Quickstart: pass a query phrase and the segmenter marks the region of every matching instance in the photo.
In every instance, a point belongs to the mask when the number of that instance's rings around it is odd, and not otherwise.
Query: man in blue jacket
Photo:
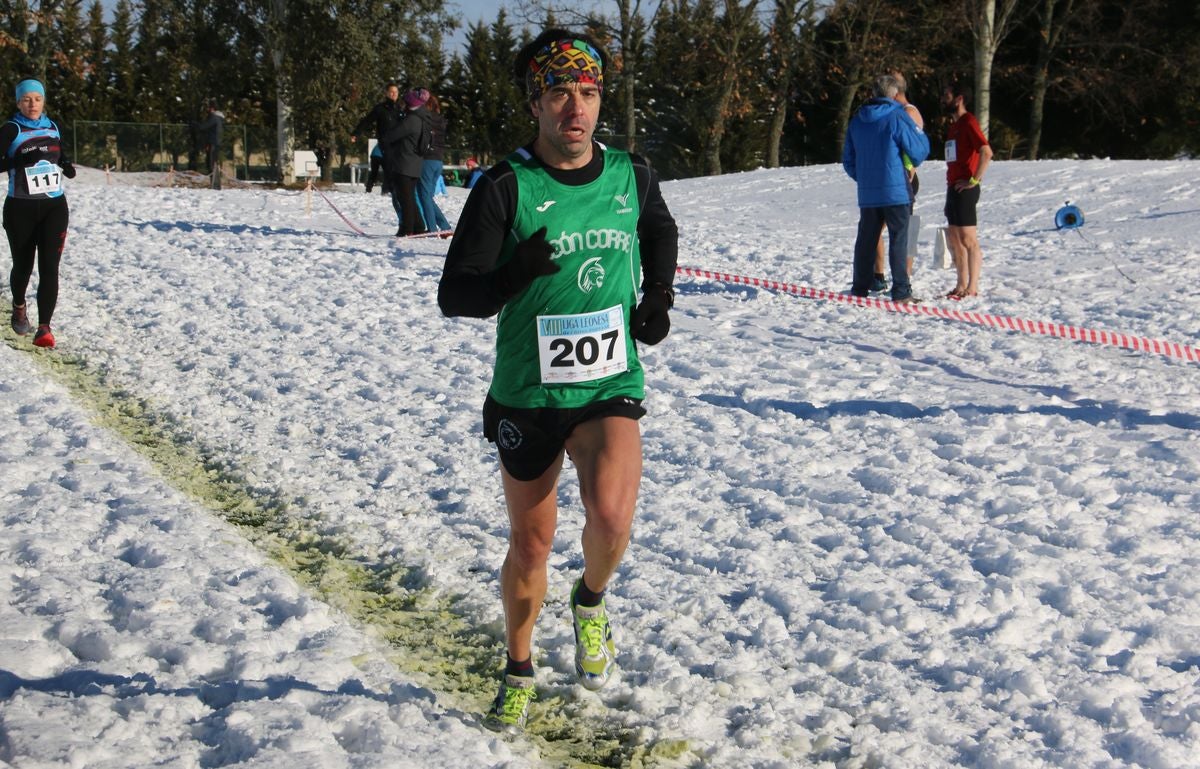
[[[891,299],[900,303],[914,303],[907,265],[907,237],[911,200],[905,166],[905,156],[915,168],[928,157],[930,150],[929,140],[895,98],[899,91],[899,83],[893,74],[883,74],[874,81],[874,97],[860,108],[850,122],[843,148],[843,168],[856,183],[860,217],[854,255],[852,295],[864,297],[868,296],[873,277],[876,246],[885,224],[889,233],[889,260],[892,279]]]

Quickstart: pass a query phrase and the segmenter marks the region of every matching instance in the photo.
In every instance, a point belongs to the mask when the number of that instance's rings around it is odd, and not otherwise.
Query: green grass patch
[[[482,713],[495,695],[504,653],[502,640],[484,631],[458,608],[460,601],[420,582],[404,564],[371,562],[355,556],[350,543],[317,530],[317,521],[298,515],[280,491],[253,486],[232,460],[206,445],[184,424],[75,355],[61,351],[41,351],[6,329],[5,340],[9,347],[28,352],[41,368],[95,414],[95,423],[115,433],[149,461],[165,481],[236,527],[245,538],[321,599],[386,641],[391,649],[390,660],[400,671],[451,700],[465,711]],[[547,764],[575,769],[606,767],[645,769],[659,765],[684,766],[697,764],[685,740],[665,740],[643,745],[636,730],[604,723],[604,719],[584,713],[582,704],[569,697],[565,688],[546,692],[531,707],[526,734]]]

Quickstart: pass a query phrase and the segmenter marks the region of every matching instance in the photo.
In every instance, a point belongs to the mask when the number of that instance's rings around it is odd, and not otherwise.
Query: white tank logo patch
[[[584,293],[589,293],[595,289],[602,288],[606,273],[603,266],[601,257],[592,257],[584,262],[578,271],[577,282],[579,289]]]

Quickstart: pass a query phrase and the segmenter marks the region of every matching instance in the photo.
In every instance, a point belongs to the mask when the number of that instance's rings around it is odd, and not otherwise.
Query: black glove
[[[644,290],[641,303],[633,310],[630,321],[631,333],[635,339],[649,345],[654,345],[662,341],[668,334],[670,327],[669,311],[673,305],[674,294],[671,288],[656,284]]]
[[[518,294],[532,283],[535,278],[555,274],[560,270],[560,266],[552,261],[553,248],[545,238],[547,229],[544,225],[528,239],[518,243],[510,260],[498,270],[497,285],[499,292],[506,300]]]
[[[60,166],[63,176],[69,179],[75,178],[76,174],[76,168],[69,162],[62,162]]]

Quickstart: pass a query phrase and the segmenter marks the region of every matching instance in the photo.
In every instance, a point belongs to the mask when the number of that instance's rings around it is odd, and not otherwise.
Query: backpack
[[[417,155],[423,157],[432,149],[434,140],[431,122],[423,117],[421,120],[421,129],[417,139],[416,150]]]

